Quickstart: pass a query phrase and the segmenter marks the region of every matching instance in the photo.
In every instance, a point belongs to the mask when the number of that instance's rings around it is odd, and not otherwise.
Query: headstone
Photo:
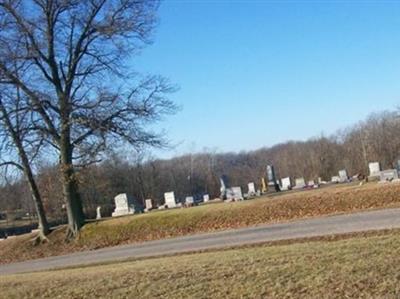
[[[193,205],[194,203],[194,198],[191,196],[187,197],[185,199],[185,204],[188,205]]]
[[[397,172],[400,173],[400,160],[398,160],[396,166]]]
[[[270,165],[267,165],[267,177],[268,183],[274,183],[276,181],[276,177],[275,173],[274,166]]]
[[[285,177],[287,178],[283,178],[282,181],[282,190],[290,190],[291,188],[291,181],[290,177]]]
[[[146,199],[145,202],[146,210],[149,211],[153,209],[154,208],[153,205],[153,200],[151,199]]]
[[[280,187],[278,182],[277,181],[274,166],[270,165],[267,165],[267,175],[268,187],[268,191],[273,191],[274,189],[277,193],[278,192],[280,191]]]
[[[174,192],[166,192],[164,195],[165,202],[165,206],[167,206],[169,208],[173,208],[177,207],[177,204],[176,204]]]
[[[250,196],[254,196],[256,195],[256,191],[255,184],[253,182],[249,182],[251,183],[248,183],[248,195]]]
[[[222,199],[226,199],[227,189],[227,179],[225,175],[224,175],[220,177],[220,198]]]
[[[308,187],[314,187],[315,185],[315,181],[314,180],[310,180],[307,184]]]
[[[304,178],[296,178],[295,181],[295,187],[294,185],[293,189],[301,189],[306,187],[305,180]]]
[[[232,187],[227,189],[227,195],[226,193],[227,199],[228,200],[233,201],[242,200],[244,199],[243,196],[242,192],[241,187]]]
[[[372,177],[376,176],[380,176],[381,166],[380,168],[380,163],[378,162],[371,162],[373,163],[369,163],[369,172],[370,172],[369,176]]]
[[[391,182],[399,179],[398,173],[396,169],[388,169],[390,170],[385,170],[380,172],[380,182]]]
[[[332,183],[339,183],[340,181],[340,177],[338,176],[333,176],[331,180]]]
[[[347,182],[348,180],[348,175],[346,170],[340,170],[339,173],[339,182],[342,183]]]
[[[131,196],[129,196],[126,194],[120,194],[115,197],[115,206],[116,206],[115,210],[112,214],[112,218],[113,217],[132,214],[136,213],[140,213],[144,211],[142,204],[136,200]]]
[[[102,218],[101,211],[101,206],[98,206],[96,210],[96,219],[98,220]]]
[[[266,193],[268,190],[266,182],[264,177],[262,177],[261,180],[261,193]]]
[[[205,203],[209,201],[210,199],[210,198],[209,194],[205,194],[204,196],[203,194],[203,202],[205,202]]]

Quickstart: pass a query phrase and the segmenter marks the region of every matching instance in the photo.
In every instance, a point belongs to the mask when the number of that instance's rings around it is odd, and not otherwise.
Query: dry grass
[[[400,298],[400,233],[397,229],[384,235],[360,237],[332,242],[321,241],[297,244],[273,246],[260,246],[251,248],[159,258],[107,265],[0,277],[0,297],[11,298],[231,298]]]
[[[33,236],[22,236],[11,240],[7,240],[0,243],[0,263],[5,263],[68,253],[81,250],[94,249],[117,245],[186,235],[195,233],[215,231],[231,228],[236,228],[267,223],[271,223],[338,213],[346,213],[370,209],[400,207],[400,184],[393,184],[383,185],[373,183],[363,186],[354,186],[344,185],[316,190],[283,194],[275,197],[265,197],[254,200],[237,203],[222,203],[202,206],[194,208],[164,211],[134,216],[130,216],[90,223],[84,227],[78,240],[65,244],[63,228],[55,232],[50,237],[51,243],[34,246],[28,241]]]

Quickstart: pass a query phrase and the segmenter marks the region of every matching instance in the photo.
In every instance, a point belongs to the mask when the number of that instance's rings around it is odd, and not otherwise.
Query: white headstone
[[[128,194],[120,194],[115,197],[115,206],[116,206],[115,210],[112,214],[112,217],[126,215],[143,212],[143,208],[142,204],[141,204],[132,197],[127,195]]]
[[[203,194],[203,202],[208,202],[210,199],[209,194],[205,194],[204,196]]]
[[[249,184],[248,182],[248,193],[250,196],[255,195],[256,195],[256,190],[254,182],[250,182]]]
[[[308,188],[309,187],[314,187],[315,183],[315,181],[311,180],[307,183]]]
[[[340,177],[338,176],[333,176],[331,180],[332,183],[339,183],[340,181]]]
[[[397,170],[395,169],[388,169],[390,170],[385,170],[380,172],[380,182],[391,182],[399,179]]]
[[[285,177],[287,178],[283,178],[282,181],[282,189],[283,191],[288,190],[292,189],[291,188],[291,181],[290,177]]]
[[[153,209],[153,200],[151,199],[146,199],[145,202],[146,210],[149,211]]]
[[[296,178],[295,181],[295,185],[294,189],[301,189],[306,187],[305,180],[304,178]]]
[[[339,173],[339,181],[342,183],[346,182],[348,179],[348,175],[346,170],[340,170]]]
[[[98,206],[96,210],[96,219],[101,219],[102,218],[101,213],[101,206]]]
[[[232,187],[227,189],[227,200],[244,200],[242,192],[241,187]]]
[[[369,169],[370,175],[368,176],[380,176],[381,166],[380,168],[380,163],[378,162],[371,162],[373,163],[369,163]]]
[[[174,192],[168,192],[164,194],[165,204],[168,208],[175,208],[177,206],[176,204]]]
[[[194,203],[194,198],[191,196],[185,198],[185,203],[188,205],[193,205]]]

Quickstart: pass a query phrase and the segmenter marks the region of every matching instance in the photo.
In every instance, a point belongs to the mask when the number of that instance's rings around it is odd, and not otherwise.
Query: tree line
[[[341,130],[329,137],[323,136],[315,137],[305,141],[291,141],[254,151],[235,153],[219,153],[206,150],[200,153],[187,154],[170,159],[157,159],[145,153],[115,154],[109,155],[103,162],[88,166],[78,172],[78,177],[84,210],[89,217],[95,217],[96,206],[102,206],[103,215],[110,215],[114,207],[113,198],[120,193],[128,193],[143,201],[149,197],[159,203],[163,204],[163,193],[173,190],[178,198],[182,199],[190,195],[201,196],[208,193],[212,197],[218,197],[220,190],[219,176],[227,175],[230,185],[242,186],[246,192],[248,182],[255,182],[260,189],[261,178],[266,176],[266,165],[270,164],[274,165],[278,177],[303,177],[307,180],[315,180],[320,177],[324,180],[329,180],[342,169],[346,169],[350,175],[362,174],[368,175],[368,162],[379,161],[383,168],[394,168],[400,156],[400,138],[397,133],[400,129],[400,118],[397,110],[372,114],[362,122]],[[53,218],[61,219],[65,213],[61,208],[63,204],[62,185],[56,175],[57,167],[49,165],[40,169],[37,179],[47,213]],[[0,198],[1,209],[23,207],[29,200],[29,192],[24,192],[24,182],[19,181],[2,187]]]

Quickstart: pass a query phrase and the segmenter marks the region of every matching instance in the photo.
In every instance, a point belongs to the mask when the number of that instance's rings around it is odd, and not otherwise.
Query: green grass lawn
[[[121,263],[79,268],[0,277],[0,297],[5,298],[223,298],[391,298],[400,298],[400,230],[395,230],[384,234],[365,237],[360,236],[338,241],[319,241],[287,245],[264,246],[150,259]]]

